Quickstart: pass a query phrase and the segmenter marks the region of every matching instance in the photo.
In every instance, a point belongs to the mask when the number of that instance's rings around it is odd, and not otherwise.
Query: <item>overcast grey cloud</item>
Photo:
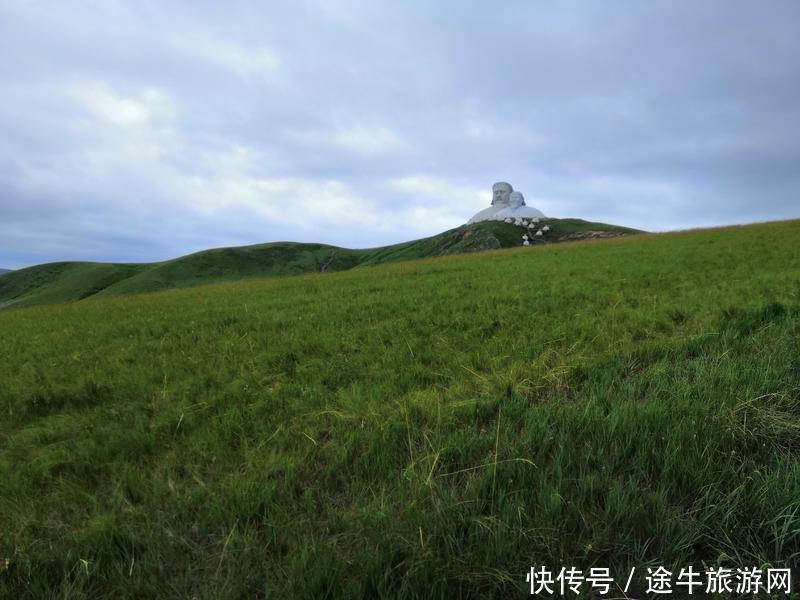
[[[204,248],[279,240],[318,241],[353,247],[381,245],[431,235],[460,224],[490,202],[492,182],[506,179],[525,193],[527,201],[552,216],[571,216],[660,230],[800,217],[800,35],[800,3],[794,1],[514,2],[190,2],[103,1],[35,2],[0,0],[0,267],[18,267],[53,260],[160,260]]]

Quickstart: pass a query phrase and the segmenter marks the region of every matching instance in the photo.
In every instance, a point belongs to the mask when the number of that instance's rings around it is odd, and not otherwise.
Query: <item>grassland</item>
[[[526,592],[525,575],[530,565],[608,567],[623,581],[629,567],[796,566],[800,547],[800,221],[734,228],[496,251],[293,277],[241,282],[1,312],[0,322],[0,597],[26,598],[353,598],[522,597]]]
[[[256,278],[349,270],[356,267],[492,249],[521,246],[521,228],[501,222],[484,222],[479,224],[464,226],[427,238],[385,247],[356,250],[321,244],[278,242],[249,246],[207,250],[163,262],[122,264],[83,262],[61,262],[38,265],[10,273],[0,281],[0,309],[58,303],[68,303],[96,297],[108,297]],[[588,229],[624,234],[640,233],[633,229],[575,219],[547,219],[551,229],[542,239],[553,243],[569,233],[579,233]]]

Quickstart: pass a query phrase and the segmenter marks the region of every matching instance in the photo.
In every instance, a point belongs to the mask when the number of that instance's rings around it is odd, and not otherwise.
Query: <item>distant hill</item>
[[[104,297],[155,291],[251,278],[268,277],[349,270],[356,267],[485,250],[521,246],[523,228],[502,222],[483,222],[456,228],[428,238],[373,249],[350,249],[321,244],[282,242],[206,250],[163,262],[151,263],[128,263],[58,262],[39,265],[15,271],[0,278],[0,308],[72,302],[92,297]],[[641,232],[633,229],[575,219],[546,219],[541,222],[550,228],[537,243],[547,243],[594,237],[608,237]]]
[[[4,269],[0,268],[0,275],[4,274],[5,273],[11,272],[11,270],[9,269]]]

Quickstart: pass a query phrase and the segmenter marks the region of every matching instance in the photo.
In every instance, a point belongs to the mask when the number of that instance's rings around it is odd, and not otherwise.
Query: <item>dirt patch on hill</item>
[[[627,234],[624,232],[610,231],[586,230],[571,233],[563,235],[557,238],[559,242],[562,241],[608,238],[613,238],[622,236]]]

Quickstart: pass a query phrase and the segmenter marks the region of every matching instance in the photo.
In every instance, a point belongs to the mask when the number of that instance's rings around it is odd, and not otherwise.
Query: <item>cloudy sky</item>
[[[800,216],[800,2],[791,0],[513,2],[346,0],[221,2],[0,0],[0,267],[18,267],[54,260],[155,261],[210,247],[281,240],[318,241],[353,247],[382,245],[431,235],[458,225],[490,203],[492,182],[505,179],[525,194],[526,201],[551,216],[588,218],[656,231]]]

